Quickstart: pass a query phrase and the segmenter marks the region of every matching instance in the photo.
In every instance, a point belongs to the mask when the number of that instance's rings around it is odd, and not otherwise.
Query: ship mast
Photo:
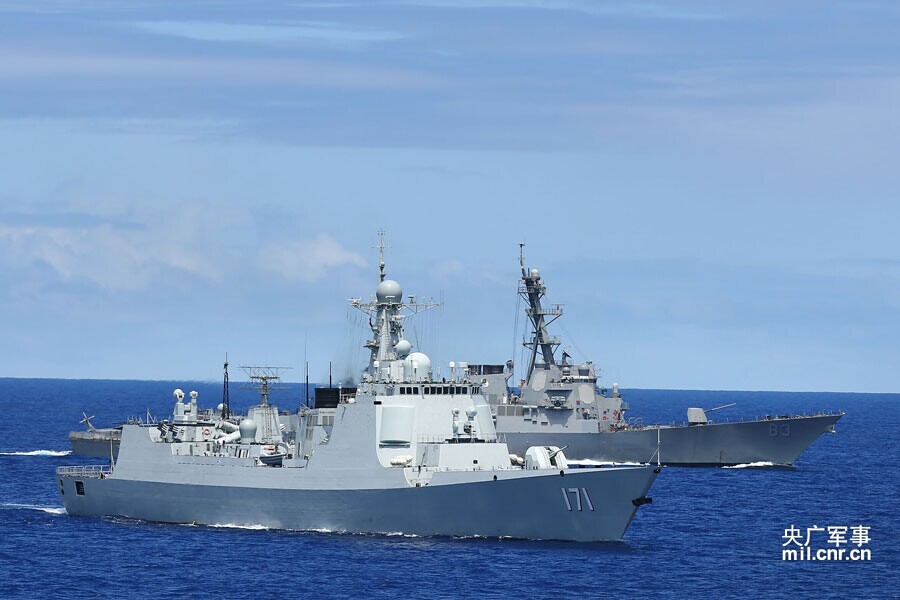
[[[386,278],[384,252],[389,247],[385,243],[384,230],[378,230],[379,242],[375,247],[379,252],[379,281],[375,297],[366,302],[359,298],[350,298],[350,305],[369,315],[369,324],[373,334],[373,338],[366,341],[365,346],[372,352],[366,373],[375,381],[380,380],[379,370],[392,361],[403,359],[409,350],[409,344],[402,345],[403,351],[399,353],[397,345],[403,338],[403,321],[407,317],[441,305],[431,300],[417,301],[415,296],[411,295],[405,303],[403,299],[401,286],[395,281]]]
[[[547,365],[555,365],[554,351],[560,344],[559,338],[548,333],[547,326],[563,314],[562,305],[558,304],[550,305],[549,309],[542,307],[541,300],[546,293],[546,287],[543,285],[538,268],[526,269],[524,261],[524,243],[520,243],[520,264],[522,275],[522,284],[519,288],[519,295],[529,303],[526,312],[531,321],[534,331],[532,340],[524,343],[525,348],[530,349],[531,353],[526,376],[526,381],[530,381],[535,365],[538,349],[540,349],[543,362]]]
[[[248,376],[249,382],[243,389],[255,389],[260,393],[262,406],[269,406],[269,392],[276,389],[286,389],[285,385],[275,385],[282,378],[281,373],[292,368],[290,367],[262,366],[254,366],[242,365],[241,367]]]
[[[385,233],[383,229],[380,229],[376,232],[379,237],[379,243],[375,248],[379,250],[379,282],[384,281],[385,277],[385,269],[384,252],[387,247],[385,243],[384,237]]]
[[[221,416],[224,419],[228,419],[231,415],[230,411],[229,392],[229,380],[228,367],[229,365],[226,352],[226,355],[224,365],[223,397]]]

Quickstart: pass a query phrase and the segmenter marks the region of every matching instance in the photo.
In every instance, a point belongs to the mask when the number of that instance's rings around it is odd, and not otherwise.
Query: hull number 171
[[[585,511],[583,510],[595,511],[594,507],[586,488],[576,488],[561,488],[565,503],[566,508],[570,511]]]

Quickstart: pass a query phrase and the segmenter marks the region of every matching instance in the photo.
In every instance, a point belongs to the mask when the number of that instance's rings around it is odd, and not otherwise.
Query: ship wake
[[[53,457],[60,457],[72,454],[72,450],[65,450],[61,451],[53,450],[34,450],[30,451],[0,452],[0,455],[7,456],[30,456]]]
[[[756,462],[740,464],[728,466],[724,466],[721,468],[728,469],[758,468],[782,466],[772,462],[766,461],[759,461],[761,462]]]
[[[65,508],[61,507],[46,506],[14,503],[4,503],[0,505],[0,509],[7,510],[32,510],[54,515],[62,515],[66,514]]]
[[[220,524],[209,524],[208,527],[217,528],[237,529],[252,530],[269,530],[270,528],[264,525],[260,524],[242,524],[224,523]]]

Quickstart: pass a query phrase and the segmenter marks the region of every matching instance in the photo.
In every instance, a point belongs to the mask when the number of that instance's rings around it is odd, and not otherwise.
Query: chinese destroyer
[[[372,354],[357,389],[347,388],[293,414],[280,413],[267,399],[271,373],[252,375],[262,382],[263,400],[243,417],[229,416],[227,406],[216,412],[199,411],[197,393],[176,391],[172,422],[123,425],[119,455],[113,466],[58,467],[56,482],[69,515],[96,517],[114,515],[159,522],[248,525],[304,530],[462,536],[507,536],[519,538],[589,541],[620,540],[659,472],[658,467],[569,468],[561,448],[542,446],[522,448],[523,456],[513,456],[498,436],[480,383],[462,376],[450,381],[434,381],[430,360],[403,337],[403,320],[430,303],[403,302],[400,284],[384,278],[384,260],[373,300],[352,299],[351,305],[367,313],[374,337],[365,344]]]
[[[730,405],[710,409],[692,408],[687,409],[688,422],[682,425],[642,425],[640,420],[625,417],[629,408],[614,383],[609,393],[597,386],[598,375],[592,362],[573,364],[564,350],[559,361],[555,355],[561,340],[548,332],[548,325],[563,315],[561,305],[543,306],[546,289],[538,269],[527,269],[520,253],[521,279],[519,293],[527,302],[526,312],[533,328],[532,339],[525,344],[531,355],[518,397],[508,393],[507,383],[512,374],[512,364],[468,366],[469,375],[482,381],[495,414],[497,431],[505,436],[511,451],[518,452],[531,445],[545,444],[566,447],[567,455],[583,460],[617,463],[653,463],[684,466],[725,466],[743,464],[793,465],[804,450],[824,432],[834,433],[834,426],[844,413],[766,417],[750,420],[716,423],[709,419],[708,413]]]

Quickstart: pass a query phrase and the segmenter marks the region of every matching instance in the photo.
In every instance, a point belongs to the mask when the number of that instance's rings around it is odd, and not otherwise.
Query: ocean
[[[496,539],[389,536],[158,524],[117,518],[91,519],[66,516],[54,482],[56,466],[104,462],[70,455],[67,436],[86,412],[98,427],[150,413],[162,418],[170,416],[173,389],[198,390],[202,407],[221,402],[221,383],[197,382],[0,379],[0,598],[220,597],[225,598],[421,598],[762,597],[775,598],[900,597],[900,470],[897,465],[900,424],[900,394],[741,392],[622,390],[634,416],[642,416],[645,423],[683,421],[687,406],[712,407],[736,401],[738,406],[714,413],[715,419],[842,409],[847,415],[837,423],[837,435],[822,435],[801,457],[795,468],[665,468],[651,491],[654,503],[640,508],[623,542],[590,544]],[[795,530],[813,551],[835,547],[830,538],[841,539],[841,527],[847,527],[845,549],[870,550],[866,560],[782,560],[783,543],[796,548]],[[273,394],[273,403],[294,410],[304,397],[303,386],[292,385]],[[231,384],[232,405],[240,410],[256,402],[252,392]]]

